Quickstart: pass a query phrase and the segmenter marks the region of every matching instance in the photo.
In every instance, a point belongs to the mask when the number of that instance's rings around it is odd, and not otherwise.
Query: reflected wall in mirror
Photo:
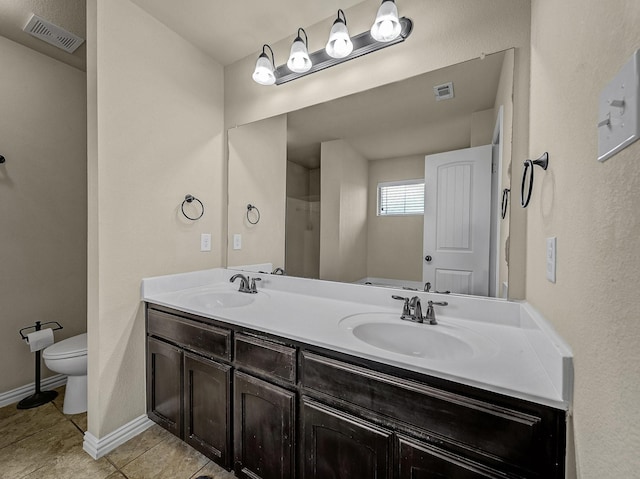
[[[501,217],[502,191],[510,186],[512,102],[514,51],[508,50],[269,119],[229,130],[229,154],[228,267],[265,262],[284,267],[288,275],[330,280],[423,289],[427,281],[433,290],[500,297],[508,296],[508,258],[509,216]],[[417,181],[425,182],[425,214],[379,214],[379,185]],[[485,151],[485,194],[478,197],[479,180],[471,181],[482,162],[462,155],[471,150]],[[249,203],[259,206],[262,220],[255,226],[247,222],[244,211]],[[453,98],[443,99],[447,92],[435,87],[451,83]],[[460,262],[471,256],[477,257],[473,267]],[[234,238],[242,237],[242,249],[234,249]]]

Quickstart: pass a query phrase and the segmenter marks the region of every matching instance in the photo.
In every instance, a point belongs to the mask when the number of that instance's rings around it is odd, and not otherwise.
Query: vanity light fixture
[[[325,48],[327,54],[333,58],[343,58],[348,56],[353,50],[353,44],[349,35],[346,23],[346,18],[343,10],[339,8],[337,19],[335,20],[331,29],[329,39]]]
[[[299,28],[297,36],[292,45],[289,58],[286,66],[293,72],[298,73],[304,73],[310,70],[313,65],[308,53],[308,38],[306,32],[303,28]],[[302,40],[301,33],[304,33],[304,41]]]
[[[271,64],[265,50],[268,45],[263,46],[263,51],[259,57],[252,77],[257,83],[265,85],[282,84],[350,60],[404,41],[412,33],[413,23],[411,19],[404,17],[398,18],[398,12],[394,0],[383,0],[374,24],[371,29],[350,38],[346,26],[346,17],[343,10],[338,10],[338,16],[333,24],[326,48],[308,54],[308,40],[306,32],[303,28],[299,28],[297,36],[292,45],[290,55],[286,64],[281,65],[274,69],[271,76],[269,68],[275,65],[272,52]],[[304,42],[300,34],[304,32]]]
[[[254,81],[262,85],[272,85],[276,82],[275,69],[275,64],[273,51],[268,44],[263,45],[263,50],[256,63],[256,67],[252,76]],[[269,58],[266,52],[267,47],[271,53],[271,58]]]
[[[384,0],[378,10],[375,21],[370,31],[371,35],[376,41],[383,42],[389,42],[394,40],[400,35],[402,27],[401,28],[397,7],[394,0]]]

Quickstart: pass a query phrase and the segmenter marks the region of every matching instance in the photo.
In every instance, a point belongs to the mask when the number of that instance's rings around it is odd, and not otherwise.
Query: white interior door
[[[489,292],[490,214],[491,198],[491,177],[492,145],[471,148],[425,156],[425,195],[423,281],[432,283],[432,290],[487,296]]]

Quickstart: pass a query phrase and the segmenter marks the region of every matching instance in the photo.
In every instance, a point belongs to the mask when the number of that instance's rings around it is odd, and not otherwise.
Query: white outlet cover
[[[236,250],[241,250],[242,248],[242,238],[241,234],[234,234],[233,237],[233,249]]]
[[[201,235],[201,249],[200,247],[201,252],[206,252],[211,251],[212,247],[211,242],[211,234],[208,234],[204,233],[202,234]]]
[[[640,138],[639,126],[640,122],[640,50],[637,50],[612,81],[604,87],[599,98],[598,135],[598,160],[602,162],[613,156]]]

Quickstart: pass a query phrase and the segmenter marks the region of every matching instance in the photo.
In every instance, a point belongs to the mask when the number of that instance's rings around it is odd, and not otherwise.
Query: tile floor
[[[137,436],[97,461],[93,459],[82,449],[83,437],[87,422],[86,413],[74,415],[63,415],[62,410],[64,391],[64,387],[57,389],[60,394],[55,401],[34,409],[18,410],[14,404],[0,408],[0,479],[172,479],[194,479],[202,477],[213,479],[235,479],[234,475],[213,463],[203,455],[156,425]]]

